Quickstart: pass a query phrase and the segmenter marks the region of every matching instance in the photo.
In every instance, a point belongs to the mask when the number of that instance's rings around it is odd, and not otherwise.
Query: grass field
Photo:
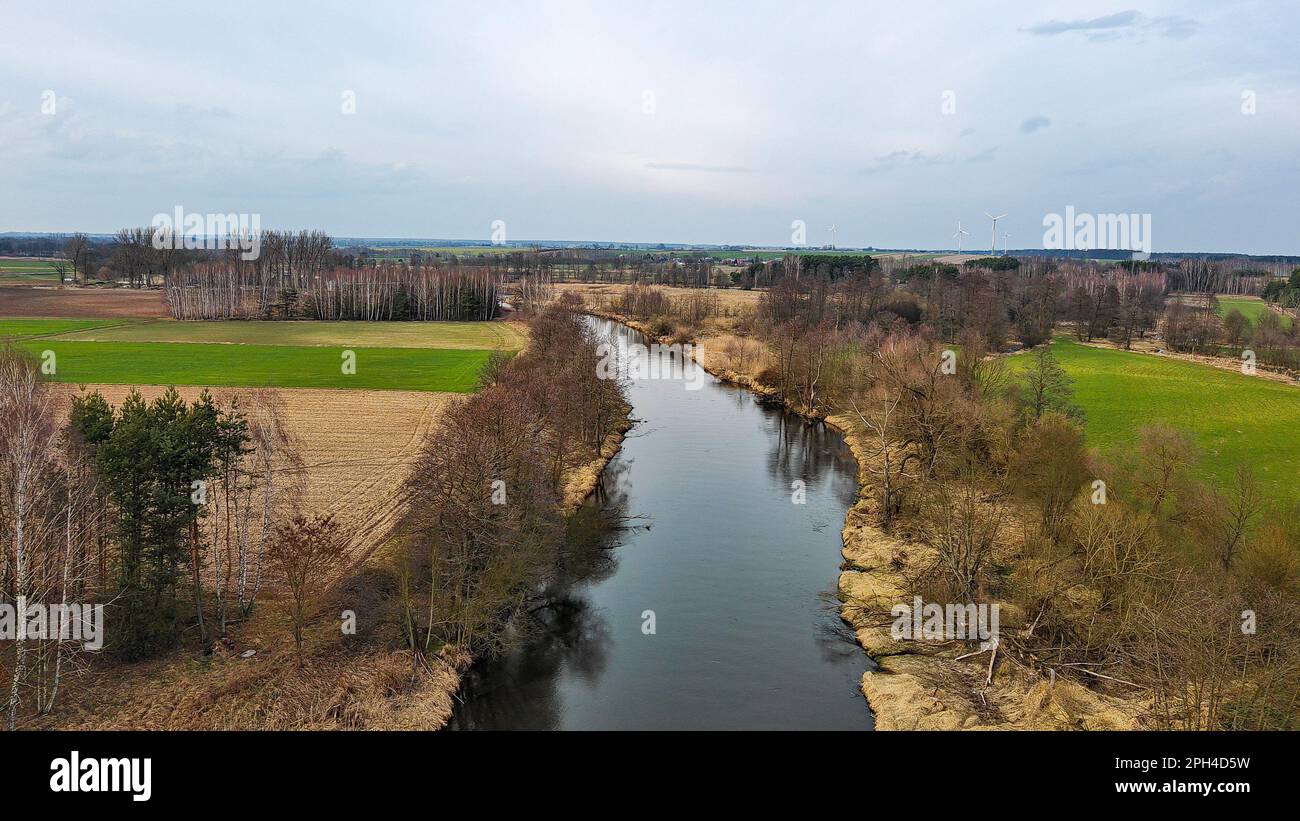
[[[1208,478],[1226,485],[1238,465],[1251,465],[1270,499],[1293,504],[1300,499],[1300,387],[1197,364],[1145,354],[1089,347],[1058,337],[1051,348],[1074,381],[1075,400],[1086,412],[1087,441],[1104,452],[1132,444],[1142,426],[1159,421],[1193,433],[1201,453],[1201,471]]]
[[[0,318],[0,339],[18,339],[28,337],[40,337],[94,329],[117,324],[115,320],[103,319],[29,318],[9,319]]]
[[[395,259],[407,259],[413,252],[423,255],[436,254],[462,256],[497,255],[529,252],[531,248],[512,246],[487,245],[483,246],[451,246],[408,248],[377,247],[372,249],[372,256]]]
[[[57,366],[52,378],[65,383],[131,385],[188,385],[363,389],[393,391],[466,392],[473,389],[477,376],[493,351],[518,352],[527,342],[523,324],[500,322],[276,322],[266,321],[184,322],[138,316],[136,304],[114,306],[112,297],[125,293],[86,294],[53,292],[55,296],[87,296],[81,315],[0,317],[0,342],[12,341],[38,356],[52,350]],[[356,374],[342,373],[342,351],[351,349],[356,355]],[[122,315],[95,315],[96,307],[119,307]],[[0,304],[0,312],[10,313],[8,302]]]
[[[342,373],[343,347],[65,341],[48,337],[18,343],[37,356],[53,350],[57,367],[52,378],[59,382],[152,385],[188,385],[341,388],[449,392],[472,391],[478,374],[492,353],[488,350],[394,347],[355,347],[356,373],[350,375]]]
[[[339,322],[215,321],[210,322],[162,320],[158,321],[109,324],[83,329],[70,329],[59,338],[70,341],[198,343],[293,346],[399,347],[457,349],[497,349],[513,351],[522,349],[525,339],[521,324],[499,322],[375,322],[343,321]],[[5,320],[0,320],[0,335],[3,331]]]
[[[1235,309],[1241,313],[1252,325],[1257,325],[1260,317],[1265,313],[1274,311],[1267,303],[1260,299],[1220,296],[1218,300],[1218,312],[1220,317],[1226,315],[1230,310]],[[1291,317],[1278,313],[1282,320],[1283,327],[1291,327]]]
[[[53,261],[27,258],[0,258],[0,283],[19,284],[34,284],[57,283],[59,277]]]

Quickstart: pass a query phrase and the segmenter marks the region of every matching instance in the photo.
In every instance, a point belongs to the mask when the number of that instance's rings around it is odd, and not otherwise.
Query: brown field
[[[84,289],[29,287],[0,287],[0,316],[56,318],[164,318],[168,316],[161,291],[145,291],[121,289]]]
[[[654,286],[674,297],[704,294],[717,295],[723,308],[751,307],[758,304],[762,290],[720,289],[713,288],[705,289],[665,286]],[[575,291],[586,297],[598,295],[616,295],[627,285],[618,283],[560,283],[555,286],[558,292]]]
[[[302,512],[333,513],[353,536],[347,563],[355,569],[392,533],[405,502],[401,490],[418,454],[418,448],[442,409],[461,395],[421,392],[308,389],[277,389],[284,403],[289,429],[297,437],[303,465],[301,507]],[[111,405],[119,406],[132,388],[121,385],[87,385],[86,391],[99,391]],[[203,387],[178,386],[178,393],[189,402],[198,397]],[[143,398],[150,401],[166,389],[162,386],[139,386]],[[209,388],[217,401],[233,390],[229,388]],[[76,393],[77,387],[67,386],[69,393]]]
[[[377,554],[391,535],[404,507],[403,487],[424,436],[445,406],[462,398],[459,394],[349,390],[280,389],[289,426],[298,439],[304,467],[300,510],[332,512],[353,532],[347,564],[337,589],[335,607],[352,609],[358,614],[358,636],[341,637],[335,614],[322,612],[309,628],[305,664],[296,664],[291,636],[282,616],[284,593],[268,583],[250,621],[233,625],[228,636],[215,643],[213,655],[199,659],[192,645],[139,664],[120,664],[109,658],[93,658],[81,675],[70,675],[53,714],[36,719],[35,727],[70,729],[438,729],[448,720],[459,679],[456,669],[464,660],[431,658],[413,683],[410,656],[389,648],[391,629],[375,622],[384,583]],[[111,404],[119,405],[131,388],[117,385],[93,385]],[[202,387],[177,387],[187,401],[197,397]],[[159,386],[139,387],[147,400],[166,390]],[[229,388],[211,390],[218,400]]]

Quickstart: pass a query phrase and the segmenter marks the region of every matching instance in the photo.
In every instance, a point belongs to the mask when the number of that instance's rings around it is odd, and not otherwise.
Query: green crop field
[[[413,253],[424,255],[436,254],[462,256],[499,255],[513,253],[526,253],[533,249],[517,246],[491,245],[481,246],[449,246],[409,248],[405,247],[400,248],[376,247],[372,249],[372,256],[396,259],[407,259]]]
[[[58,282],[58,275],[53,261],[47,260],[24,258],[0,258],[0,283],[20,284]]]
[[[473,389],[479,372],[494,350],[519,351],[527,340],[522,324],[496,322],[181,322],[170,320],[142,320],[33,318],[0,318],[0,341],[10,341],[39,356],[48,350],[55,354],[54,380],[73,383],[210,385],[221,386],[315,387],[463,392]],[[342,373],[342,351],[351,349],[356,355],[356,374]]]
[[[101,319],[25,318],[17,319],[0,318],[0,339],[18,339],[28,337],[42,337],[111,326],[119,324],[121,320]]]
[[[1273,310],[1267,303],[1260,299],[1220,296],[1218,300],[1218,312],[1221,317],[1227,314],[1230,310],[1235,309],[1239,312],[1253,325],[1257,325],[1260,316]],[[1283,327],[1291,327],[1291,317],[1279,313]]]
[[[44,338],[19,342],[20,346],[40,357],[55,353],[55,381],[77,383],[344,388],[451,392],[470,392],[491,352],[487,350],[373,347],[350,348],[355,355],[355,374],[343,374],[343,347],[240,345],[178,343],[81,342]]]
[[[34,273],[41,272],[56,273],[56,262],[51,260],[28,258],[5,257],[0,259],[0,272],[11,271]]]
[[[522,349],[525,339],[523,326],[516,323],[490,322],[234,321],[187,321],[160,320],[156,321],[126,323],[80,330],[71,329],[59,338],[69,341],[124,342],[209,343],[288,346],[397,347],[455,349],[498,349],[512,351]]]
[[[1085,411],[1088,443],[1105,452],[1132,444],[1142,426],[1158,421],[1192,433],[1201,452],[1200,470],[1205,477],[1226,485],[1238,465],[1251,465],[1270,499],[1286,503],[1300,502],[1300,387],[1203,365],[1145,354],[1089,347],[1059,338],[1053,342],[1052,350],[1074,381],[1075,400]]]

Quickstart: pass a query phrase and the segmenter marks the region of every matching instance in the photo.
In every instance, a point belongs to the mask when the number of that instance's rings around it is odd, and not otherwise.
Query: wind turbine
[[[1003,257],[1007,256],[1008,250],[1009,232],[1004,232],[1004,242]]]
[[[957,253],[960,254],[961,250],[962,236],[970,234],[962,228],[960,219],[957,222],[957,231],[953,236],[957,241]]]
[[[991,255],[996,256],[996,225],[998,220],[1008,215],[1004,214],[995,216],[985,212],[986,217],[989,217],[992,221]]]
[[[834,250],[835,248],[835,237],[837,229],[837,225],[834,224],[828,228],[831,235],[831,249]]]

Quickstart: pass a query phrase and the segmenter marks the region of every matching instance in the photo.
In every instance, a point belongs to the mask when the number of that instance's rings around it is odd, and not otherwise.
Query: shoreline
[[[627,434],[635,424],[631,417],[632,405],[625,403],[619,426],[605,437],[598,456],[572,469],[564,478],[560,508],[566,515],[570,515],[582,506],[600,485],[604,469],[621,450],[621,446]],[[447,690],[447,697],[454,701],[461,687],[461,675],[480,660],[466,654],[453,666],[454,686]],[[454,708],[449,708],[438,725],[431,729],[444,730],[449,722]]]
[[[705,343],[692,339],[692,358],[707,372],[722,381],[751,390],[767,401],[776,401],[807,420],[824,423],[841,434],[858,467],[858,500],[847,510],[842,530],[841,569],[837,584],[841,619],[854,630],[855,638],[877,669],[864,672],[859,688],[879,730],[1034,729],[1128,729],[1137,726],[1125,701],[1098,694],[1064,678],[1049,682],[1040,675],[1013,664],[997,664],[992,682],[986,686],[987,653],[962,662],[954,658],[968,649],[915,641],[894,641],[887,625],[871,617],[903,599],[902,579],[894,560],[916,546],[888,535],[872,523],[870,497],[865,495],[869,460],[847,416],[820,417],[779,399],[776,390],[747,375],[709,364]],[[582,310],[589,315],[618,322],[664,345],[670,338],[655,334],[646,323],[588,306]],[[1006,612],[1002,621],[1009,630],[1023,627],[1023,619]]]

